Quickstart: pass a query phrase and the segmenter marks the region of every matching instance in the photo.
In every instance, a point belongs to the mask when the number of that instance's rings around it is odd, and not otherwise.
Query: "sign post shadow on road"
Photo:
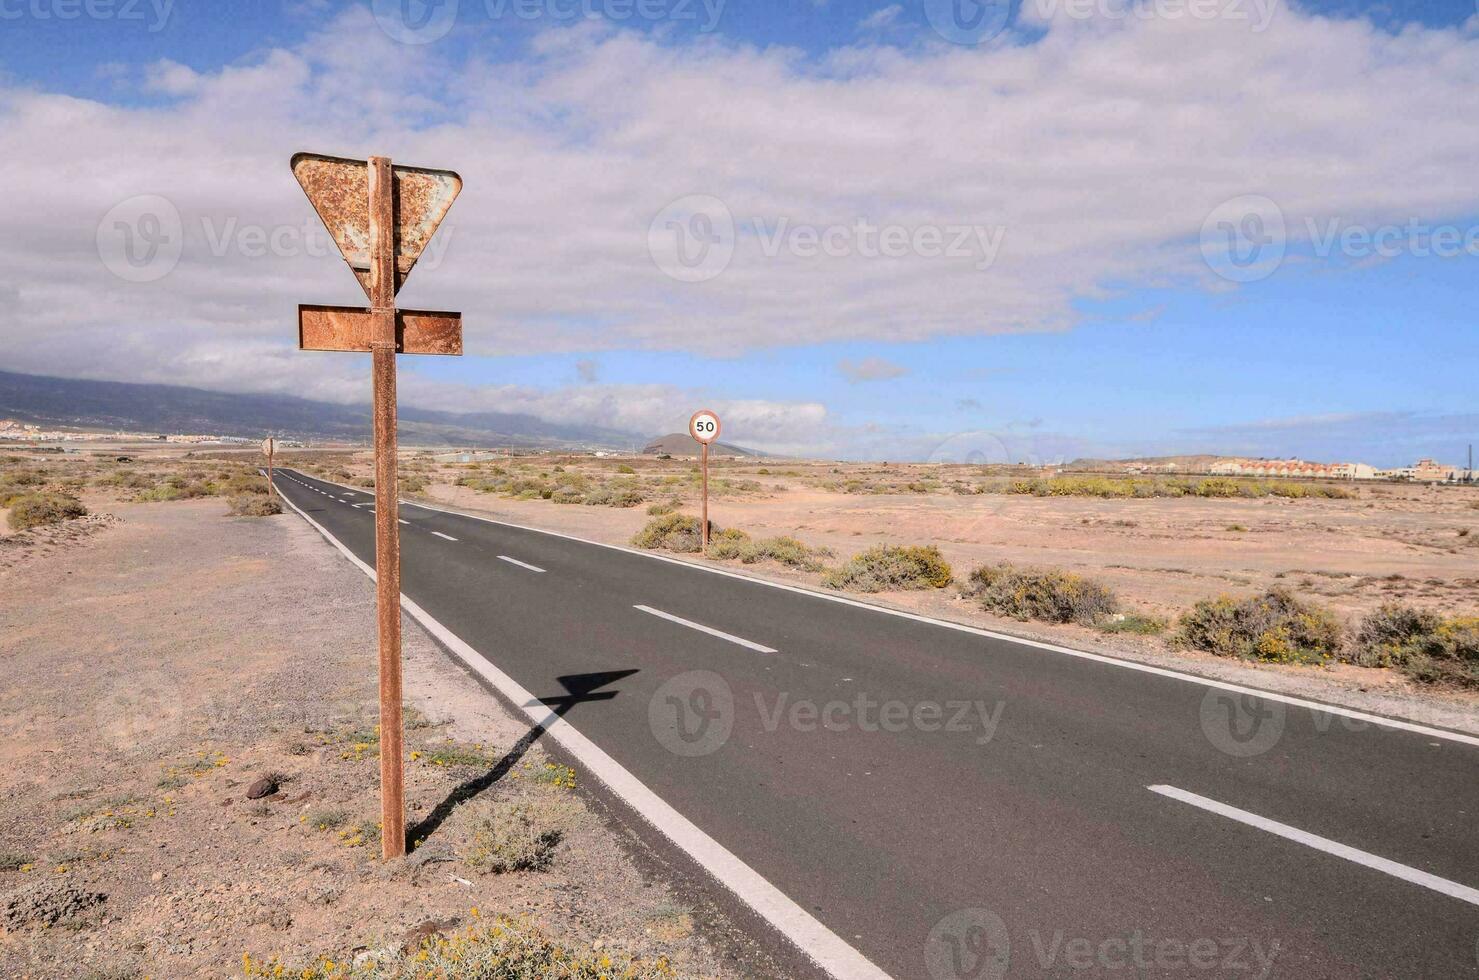
[[[404,856],[406,847],[404,792],[396,393],[396,354],[462,354],[462,314],[396,309],[395,296],[460,191],[462,179],[454,172],[391,165],[389,157],[372,157],[366,162],[299,152],[292,159],[290,167],[369,298],[370,308],[299,305],[299,348],[305,350],[371,353],[376,487],[376,567],[379,650],[380,745],[382,800],[382,855],[387,859]]]
[[[690,418],[689,427],[690,435],[701,444],[702,498],[701,527],[701,551],[706,557],[709,542],[710,530],[708,514],[709,484],[708,475],[709,445],[718,439],[720,431],[720,422],[718,416],[712,411],[705,409],[694,413]]]

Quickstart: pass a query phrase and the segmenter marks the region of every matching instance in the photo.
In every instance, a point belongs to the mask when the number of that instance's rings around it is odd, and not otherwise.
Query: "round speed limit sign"
[[[262,451],[264,455],[272,455],[274,447],[273,439],[269,437],[262,442]]]
[[[720,421],[716,414],[708,410],[700,410],[691,417],[689,425],[690,435],[697,441],[706,445],[713,442],[719,437],[720,429]]]

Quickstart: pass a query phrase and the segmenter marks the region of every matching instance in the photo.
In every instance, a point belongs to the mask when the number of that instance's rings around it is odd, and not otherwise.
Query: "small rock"
[[[151,876],[151,881],[157,883],[162,881],[165,876],[163,871],[156,871]]]
[[[401,950],[406,954],[414,953],[425,940],[438,935],[457,926],[457,919],[427,920],[407,931],[402,938]]]
[[[279,788],[278,784],[268,777],[264,776],[251,783],[246,791],[246,798],[255,800],[278,793]]]

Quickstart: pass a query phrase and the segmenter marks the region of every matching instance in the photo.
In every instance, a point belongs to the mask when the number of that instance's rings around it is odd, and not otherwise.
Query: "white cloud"
[[[1203,266],[1195,239],[1205,217],[1223,200],[1258,193],[1278,201],[1297,235],[1305,217],[1362,222],[1444,219],[1478,212],[1479,116],[1452,109],[1479,103],[1479,36],[1411,27],[1397,35],[1284,9],[1261,34],[1230,20],[1052,21],[1036,44],[974,48],[928,43],[843,49],[813,63],[794,50],[749,48],[709,37],[676,43],[591,23],[543,33],[521,61],[449,61],[451,45],[397,46],[357,7],[297,48],[266,51],[256,62],[202,72],[163,62],[143,74],[145,87],[172,97],[165,105],[117,106],[0,85],[0,169],[9,195],[0,222],[0,292],[15,295],[2,326],[10,369],[287,392],[343,399],[363,386],[357,359],[293,350],[296,303],[362,303],[361,291],[327,243],[286,166],[291,152],[304,149],[457,168],[467,185],[444,230],[440,262],[424,261],[401,298],[406,305],[465,311],[469,352],[485,355],[640,348],[731,354],[758,348],[841,340],[908,341],[942,336],[1065,329],[1075,323],[1074,300],[1137,284],[1227,287]],[[854,247],[838,257],[783,248],[771,256],[754,230],[785,219],[797,227],[1004,228],[1000,253],[985,271],[974,256],[872,256]],[[720,198],[735,219],[734,254],[719,276],[685,284],[665,276],[648,252],[649,224],[667,204],[689,193]],[[99,219],[121,201],[144,194],[166,196],[179,211],[185,248],[177,267],[155,282],[120,280],[98,258]],[[821,446],[807,430],[823,406],[741,402],[780,444]],[[644,432],[678,404],[671,396],[591,384],[592,391],[639,402],[610,409]],[[594,411],[585,402],[487,389],[488,398],[530,402],[556,420]],[[276,242],[259,255],[257,231]]]
[[[878,357],[869,357],[856,361],[844,359],[837,363],[838,372],[852,384],[870,381],[893,379],[907,375],[909,371],[903,366]]]
[[[879,9],[866,17],[859,23],[859,29],[866,32],[880,30],[896,23],[904,8],[898,4],[893,4]]]

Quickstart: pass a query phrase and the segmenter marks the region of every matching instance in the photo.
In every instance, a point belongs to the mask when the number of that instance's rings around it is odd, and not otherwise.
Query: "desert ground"
[[[584,965],[563,976],[722,977],[780,975],[706,899],[675,878],[583,785],[581,773],[567,765],[410,622],[405,633],[409,824],[418,843],[410,858],[389,867],[379,861],[374,589],[297,516],[233,517],[217,496],[127,502],[140,488],[98,487],[91,482],[116,464],[77,459],[68,474],[92,473],[78,493],[90,516],[0,538],[0,639],[7,676],[0,698],[0,976],[106,979],[272,975],[339,977],[413,962],[421,950],[467,957],[496,946]],[[195,465],[172,454],[141,467],[156,475],[189,472]]]
[[[482,937],[491,921],[540,951],[562,946],[571,957],[633,965],[634,976],[768,976],[776,969],[703,894],[673,876],[570,770],[412,625],[406,631],[410,822],[426,840],[405,863],[385,868],[376,857],[373,596],[367,581],[296,516],[228,516],[265,496],[255,452],[116,445],[63,455],[0,449],[0,488],[72,495],[88,515],[17,531],[0,509],[0,639],[9,679],[0,696],[5,738],[0,753],[0,975],[47,977],[224,976],[286,967],[320,976],[415,955],[424,935]],[[719,527],[800,540],[814,564],[674,557],[825,590],[826,570],[875,545],[936,545],[954,573],[950,587],[862,594],[865,601],[1460,729],[1479,732],[1479,694],[1384,668],[1250,662],[1177,647],[1162,630],[1200,600],[1284,589],[1351,624],[1391,599],[1454,617],[1479,613],[1479,491],[1462,487],[1345,484],[1335,498],[1268,494],[1220,498],[1056,496],[1008,492],[1014,482],[1052,474],[967,466],[848,464],[751,458],[714,463],[710,517]],[[698,471],[693,459],[555,454],[488,459],[412,449],[402,452],[402,493],[435,505],[624,546],[657,517],[698,513]],[[1097,626],[1019,620],[987,612],[962,587],[975,567],[1003,562],[1081,574],[1112,589],[1124,613]],[[371,485],[368,453],[344,449],[282,453],[277,463],[356,486]],[[526,828],[517,841],[490,838],[490,826]],[[1118,622],[1155,622],[1155,630],[1117,630]]]

